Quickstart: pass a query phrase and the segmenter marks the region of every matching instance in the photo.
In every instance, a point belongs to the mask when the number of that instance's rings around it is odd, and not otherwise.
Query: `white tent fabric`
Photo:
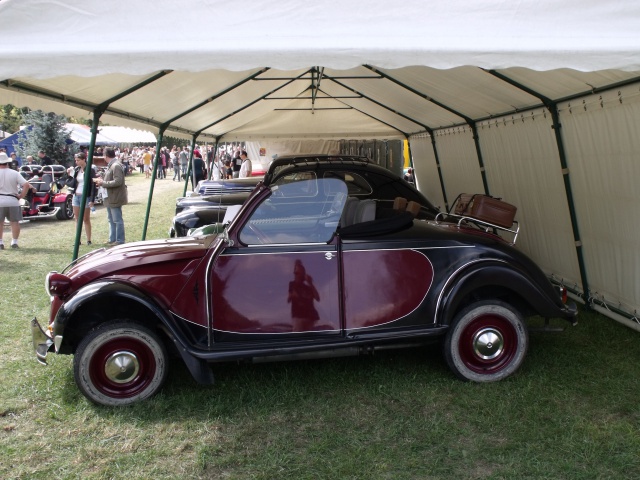
[[[65,126],[71,140],[80,145],[86,146],[90,144],[91,140],[91,134],[90,127],[78,124],[67,123]],[[115,145],[118,143],[112,139],[98,133],[95,142],[96,145]]]
[[[100,126],[99,128],[100,134],[111,139],[116,143],[121,144],[138,144],[142,143],[147,144],[155,144],[157,139],[153,133],[149,131],[134,129],[118,126]]]
[[[207,0],[112,2],[93,0],[0,0],[0,102],[76,116],[91,116],[93,110],[104,111],[100,121],[204,143],[243,141],[273,149],[333,148],[342,139],[409,139],[419,189],[445,209],[460,192],[488,192],[517,205],[522,231],[517,246],[534,258],[549,274],[593,299],[623,312],[632,327],[640,304],[640,226],[633,209],[640,199],[634,180],[640,178],[638,119],[640,115],[640,3],[629,0],[522,0],[517,2],[460,0],[408,0],[395,6],[381,0],[322,0],[308,4],[292,0]],[[169,25],[180,26],[176,36]],[[559,126],[552,121],[557,111]]]
[[[0,17],[4,20],[1,56],[8,65],[8,78],[23,76],[43,78],[68,74],[90,76],[112,72],[142,74],[167,68],[192,72],[218,68],[239,71],[261,66],[290,70],[315,64],[344,70],[368,62],[388,69],[411,65],[427,65],[441,69],[462,65],[473,65],[485,68],[502,68],[518,65],[538,70],[569,68],[580,70],[609,69],[639,69],[637,28],[640,5],[632,1],[570,0],[523,0],[516,2],[493,0],[432,1],[410,0],[394,5],[384,0],[325,0],[304,4],[296,0],[229,0],[185,1],[161,0],[136,2],[83,0],[6,0],[0,4]],[[21,35],[12,37],[13,27],[28,34],[29,42],[22,42]],[[180,26],[179,35],[173,35],[164,27],[175,23]],[[42,57],[48,58],[49,70],[40,69]]]

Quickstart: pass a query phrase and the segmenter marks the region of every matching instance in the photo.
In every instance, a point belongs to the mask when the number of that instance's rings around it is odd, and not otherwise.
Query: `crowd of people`
[[[172,181],[184,181],[189,171],[188,165],[191,158],[191,169],[190,178],[193,188],[201,180],[209,177],[213,179],[225,179],[251,177],[253,169],[253,165],[246,152],[241,146],[220,146],[215,153],[213,146],[201,147],[197,144],[192,152],[189,146],[180,147],[175,145],[171,147],[161,147],[158,157],[156,172],[156,179],[166,179],[172,172]],[[149,179],[152,175],[156,152],[156,147],[134,147],[132,148],[115,149],[117,158],[130,171],[137,169]],[[102,150],[97,150],[96,156],[101,156]]]
[[[242,145],[230,145],[226,144],[216,149],[211,146],[201,147],[196,145],[192,152],[189,146],[161,147],[156,164],[156,147],[115,148],[111,147],[98,147],[94,154],[94,159],[104,157],[107,169],[101,177],[93,168],[88,177],[91,182],[87,197],[82,221],[84,225],[88,245],[92,244],[90,210],[93,206],[98,187],[102,189],[109,227],[108,245],[117,245],[125,242],[124,221],[122,215],[122,206],[127,204],[126,175],[137,169],[148,178],[152,177],[154,163],[156,167],[156,179],[166,179],[171,169],[173,173],[172,181],[184,181],[189,176],[193,189],[202,180],[208,178],[219,179],[243,178],[252,176],[253,165]],[[22,217],[19,202],[26,192],[33,188],[24,177],[17,172],[23,164],[38,165],[51,165],[55,163],[43,149],[38,152],[37,159],[28,155],[23,163],[14,152],[8,155],[4,149],[0,149],[0,219],[9,221],[12,233],[11,248],[18,248],[18,241]],[[69,167],[67,185],[74,193],[72,205],[76,221],[78,221],[83,191],[88,152],[86,147],[81,147],[80,152],[74,155],[75,167]],[[0,235],[0,249],[4,249],[2,235]]]

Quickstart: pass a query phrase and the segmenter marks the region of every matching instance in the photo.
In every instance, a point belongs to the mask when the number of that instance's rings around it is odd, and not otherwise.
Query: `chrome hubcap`
[[[107,360],[105,364],[105,373],[107,378],[114,383],[120,384],[129,382],[137,376],[140,369],[140,365],[136,356],[134,353],[127,351],[120,351],[112,354]]]
[[[492,360],[499,356],[504,351],[504,342],[501,333],[497,330],[493,328],[484,328],[477,332],[473,340],[473,348],[476,355],[483,360]]]

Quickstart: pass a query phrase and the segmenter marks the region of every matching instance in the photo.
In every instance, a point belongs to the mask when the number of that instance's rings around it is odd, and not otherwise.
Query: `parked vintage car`
[[[434,218],[438,211],[414,186],[400,180],[395,174],[360,157],[342,157],[342,162],[332,161],[325,157],[313,157],[317,164],[316,168],[324,175],[339,175],[346,183],[349,196],[362,200],[370,198],[375,199],[379,202],[391,202],[398,196],[417,203],[423,207],[417,214],[418,218]],[[210,187],[208,195],[178,198],[176,202],[176,215],[173,219],[169,233],[170,237],[180,237],[188,235],[191,230],[222,221],[229,205],[241,205],[249,197],[251,190],[247,191],[246,188],[251,182],[238,183],[244,181],[253,179],[235,179],[221,182],[215,190]],[[291,161],[291,157],[282,157],[272,162],[269,172],[262,181],[266,186],[275,179],[275,174]],[[279,177],[281,182],[288,181],[287,177]],[[303,156],[294,158],[302,159],[307,158]]]
[[[533,314],[575,322],[576,306],[564,304],[558,291],[531,259],[491,231],[466,222],[416,218],[421,205],[402,197],[390,200],[352,197],[344,174],[330,167],[342,164],[367,165],[364,161],[340,158],[293,159],[268,173],[223,231],[208,236],[138,242],[92,251],[58,272],[48,273],[45,288],[52,301],[49,322],[43,331],[35,317],[32,321],[32,338],[38,360],[45,363],[48,350],[74,355],[74,375],[77,386],[88,399],[102,405],[121,406],[144,400],[158,391],[165,381],[171,357],[181,358],[198,383],[213,383],[212,363],[218,362],[312,358],[365,354],[384,348],[417,347],[437,340],[443,344],[445,361],[460,379],[481,382],[499,381],[513,374],[521,366],[528,348],[527,317]],[[402,193],[405,182],[399,179],[384,187]]]
[[[187,197],[178,199],[176,207],[176,214],[172,220],[172,224],[169,231],[170,238],[187,236],[192,229],[193,229],[223,221],[228,207],[235,205],[241,205],[249,198],[250,193],[243,192],[241,193],[230,193],[223,195],[213,195],[205,197]]]
[[[261,175],[256,177],[242,178],[211,180],[201,180],[196,186],[195,193],[202,196],[226,194],[227,193],[236,192],[251,192],[262,179]]]

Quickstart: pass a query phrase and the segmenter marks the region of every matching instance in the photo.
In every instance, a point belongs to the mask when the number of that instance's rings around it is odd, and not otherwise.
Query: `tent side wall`
[[[587,267],[591,294],[596,302],[605,301],[635,315],[640,308],[640,225],[638,219],[640,164],[638,157],[640,150],[640,138],[637,120],[640,116],[640,95],[637,85],[585,98],[585,102],[566,104],[562,106],[561,119],[577,207],[578,219]]]
[[[637,220],[637,206],[640,202],[640,191],[634,183],[640,176],[640,162],[635,158],[640,150],[640,138],[635,131],[640,111],[640,95],[636,85],[570,102],[560,106],[560,119],[581,243],[584,250],[586,276],[591,297],[585,300],[617,307],[629,317],[635,317],[640,305],[640,224]],[[569,202],[563,184],[563,174],[549,112],[544,109],[492,119],[478,124],[478,132],[490,193],[518,206],[517,219],[522,227],[517,246],[534,259],[544,271],[582,294],[583,288],[569,211]],[[450,203],[459,192],[474,193],[482,192],[478,159],[468,130],[456,128],[435,131],[436,146],[442,167],[444,185]],[[430,136],[418,135],[409,138],[419,188],[440,206],[442,201]]]

